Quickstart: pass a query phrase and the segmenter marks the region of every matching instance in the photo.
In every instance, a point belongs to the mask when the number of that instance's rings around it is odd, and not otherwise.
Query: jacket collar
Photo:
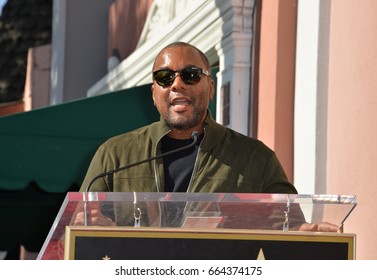
[[[209,110],[207,110],[207,115],[205,121],[204,130],[205,136],[201,145],[202,150],[206,151],[210,149],[220,141],[226,132],[226,128],[222,125],[218,124],[213,118]],[[160,121],[155,123],[151,124],[150,129],[150,133],[153,147],[156,147],[159,143],[162,137],[169,133],[170,129],[165,120],[160,116]]]

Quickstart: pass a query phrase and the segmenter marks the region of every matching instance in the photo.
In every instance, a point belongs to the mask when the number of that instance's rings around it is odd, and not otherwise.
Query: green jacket
[[[289,183],[285,173],[274,152],[260,141],[243,135],[219,124],[208,114],[205,123],[204,138],[200,145],[191,180],[187,192],[267,193],[297,193],[295,187]],[[161,138],[169,132],[169,128],[162,118],[160,121],[127,133],[113,137],[100,146],[93,158],[80,191],[85,191],[94,177],[104,172],[118,168],[160,154]],[[164,192],[164,175],[162,159],[158,159],[116,173],[112,176],[96,179],[90,187],[89,191],[138,192]]]

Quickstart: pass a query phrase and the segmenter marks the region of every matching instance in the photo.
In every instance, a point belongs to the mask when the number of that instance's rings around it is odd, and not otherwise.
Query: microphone
[[[100,174],[94,177],[89,183],[85,191],[85,193],[89,192],[90,189],[93,184],[97,179],[102,178],[120,171],[125,170],[138,165],[158,159],[187,149],[193,146],[197,143],[198,140],[200,135],[198,131],[194,131],[191,133],[191,137],[194,141],[188,145],[175,149],[165,153],[136,162],[131,164],[114,169]]]

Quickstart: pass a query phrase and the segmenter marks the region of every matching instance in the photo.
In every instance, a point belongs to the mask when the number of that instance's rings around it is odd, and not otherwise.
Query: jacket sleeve
[[[275,153],[272,152],[269,163],[268,163],[265,174],[263,180],[263,186],[262,193],[276,193],[293,194],[297,194],[297,190],[289,181],[284,170]]]
[[[109,181],[111,181],[112,176],[97,177],[104,172],[103,164],[105,157],[106,153],[105,153],[103,145],[98,148],[98,149],[92,159],[80,189],[80,192],[90,191],[103,192],[110,191]]]

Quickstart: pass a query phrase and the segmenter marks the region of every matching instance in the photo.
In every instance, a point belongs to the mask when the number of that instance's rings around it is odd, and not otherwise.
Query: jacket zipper
[[[204,136],[200,144],[199,143],[198,151],[196,156],[196,160],[195,161],[194,166],[190,180],[188,187],[186,192],[188,193],[192,185],[194,175],[196,172],[197,167],[198,163],[199,155],[201,151],[201,147],[203,142],[204,142],[205,136],[205,129],[204,132]]]
[[[159,175],[157,171],[157,160],[154,160],[154,170],[155,180],[157,191],[158,192],[160,192],[160,184]],[[168,131],[160,137],[160,138],[157,142],[156,146],[155,147],[155,156],[157,156],[157,147],[160,142],[162,138],[170,132],[170,130]]]
[[[160,192],[160,186],[159,175],[157,171],[157,160],[155,160],[154,163],[154,168],[155,180],[157,191],[158,192]],[[161,204],[162,203],[158,202],[159,216],[158,214],[159,219],[159,223],[158,221],[159,227],[161,227],[162,221],[162,209]],[[165,134],[161,136],[157,143],[155,147],[155,156],[157,156],[157,149],[158,145],[163,137],[169,133],[170,131],[169,129],[169,131],[165,133]]]

